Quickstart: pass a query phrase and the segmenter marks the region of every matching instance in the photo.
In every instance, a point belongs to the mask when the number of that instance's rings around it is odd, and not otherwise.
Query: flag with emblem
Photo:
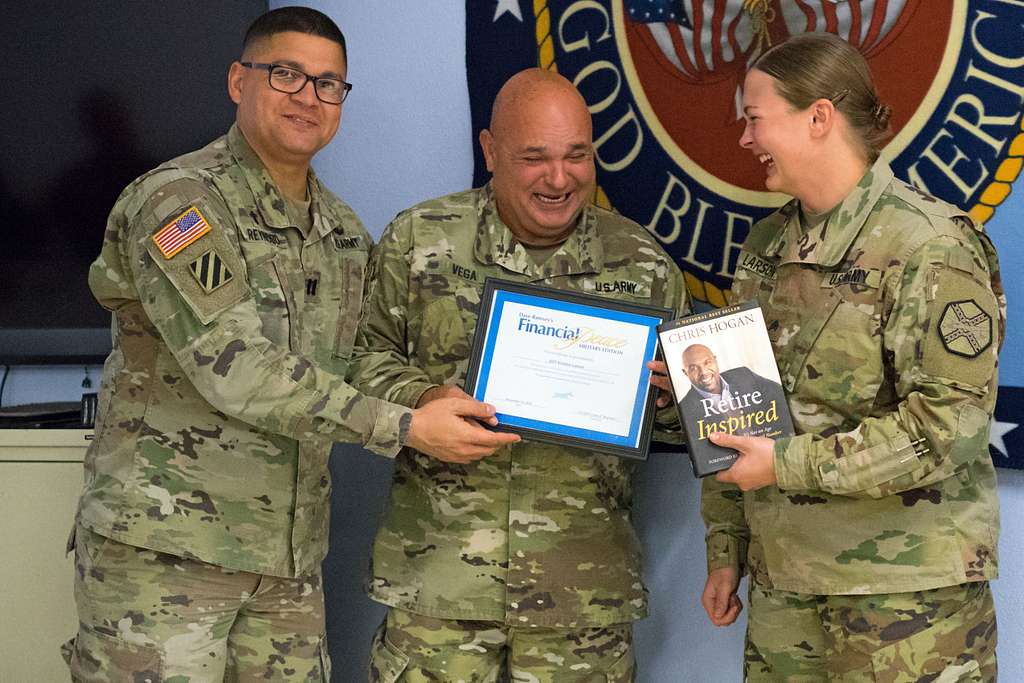
[[[193,260],[189,265],[190,270],[206,293],[212,292],[232,279],[233,275],[219,256],[215,251],[210,250]]]
[[[152,238],[165,259],[169,259],[208,232],[210,228],[206,220],[194,205],[159,230]]]

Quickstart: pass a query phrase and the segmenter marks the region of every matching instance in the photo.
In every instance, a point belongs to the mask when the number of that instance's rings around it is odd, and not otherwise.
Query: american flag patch
[[[205,219],[194,205],[159,230],[152,238],[165,259],[169,259],[208,232],[210,227]]]

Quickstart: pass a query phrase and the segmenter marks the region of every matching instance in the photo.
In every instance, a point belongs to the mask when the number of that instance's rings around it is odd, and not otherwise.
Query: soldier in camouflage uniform
[[[962,211],[897,180],[877,151],[887,134],[889,109],[878,102],[865,59],[845,42],[831,35],[806,34],[765,52],[748,76],[743,90],[747,127],[740,142],[765,164],[768,189],[794,195],[794,200],[753,228],[740,253],[732,294],[736,300],[757,298],[762,305],[796,428],[796,436],[778,440],[724,435],[715,442],[741,451],[733,468],[704,483],[702,506],[707,527],[708,579],[702,601],[714,624],[732,623],[740,607],[735,586],[744,570],[751,576],[745,670],[749,681],[995,681],[996,621],[989,581],[997,576],[998,505],[995,473],[988,450],[988,434],[997,392],[997,354],[1004,331],[1005,305],[995,253],[987,237]]]
[[[542,681],[633,681],[632,622],[646,615],[647,599],[641,576],[640,547],[631,523],[631,462],[585,450],[525,441],[467,465],[438,463],[407,447],[396,460],[390,508],[375,541],[369,591],[372,598],[392,607],[372,647],[370,680],[375,681]],[[495,100],[490,129],[481,133],[481,144],[493,179],[487,186],[429,201],[399,214],[386,230],[371,260],[371,277],[354,355],[353,383],[363,391],[407,406],[422,405],[439,396],[461,393],[484,281],[489,276],[665,307],[684,315],[689,307],[681,274],[651,235],[630,220],[588,204],[596,185],[590,119],[583,99],[564,77],[534,68],[510,78]],[[676,411],[670,405],[658,417],[671,423]]]
[[[237,122],[223,138],[143,175],[125,190],[111,213],[101,254],[90,271],[90,284],[99,302],[114,313],[114,349],[106,364],[96,435],[85,461],[85,485],[76,520],[76,593],[80,630],[65,650],[75,681],[200,681],[254,679],[325,681],[328,677],[320,564],[327,549],[330,482],[326,463],[333,441],[355,442],[388,457],[408,442],[441,457],[481,456],[512,439],[463,420],[460,414],[487,415],[482,403],[451,401],[439,410],[416,411],[360,394],[345,382],[360,307],[370,238],[350,208],[322,186],[308,166],[313,155],[333,138],[339,122],[346,61],[343,35],[328,17],[306,8],[283,8],[257,18],[246,37],[243,60],[231,66],[228,91],[238,106]]]

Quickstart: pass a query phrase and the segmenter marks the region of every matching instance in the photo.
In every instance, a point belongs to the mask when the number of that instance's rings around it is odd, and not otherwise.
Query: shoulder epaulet
[[[910,184],[895,178],[891,185],[891,195],[901,200],[926,215],[947,218],[963,213],[960,209]]]
[[[775,240],[791,218],[799,210],[797,200],[792,200],[767,216],[757,221],[751,228],[744,244],[744,250],[756,253],[761,253]]]
[[[598,218],[598,223],[604,231],[623,229],[643,234],[652,240],[655,240],[649,231],[635,221],[615,211],[610,210],[594,205],[589,205],[588,210],[594,212]]]
[[[396,219],[412,216],[419,220],[445,222],[463,219],[467,214],[475,214],[478,190],[467,190],[428,200],[413,206],[398,213]]]

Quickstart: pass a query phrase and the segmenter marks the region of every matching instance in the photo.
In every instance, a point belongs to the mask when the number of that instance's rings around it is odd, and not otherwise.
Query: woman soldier
[[[987,436],[997,394],[997,353],[1003,336],[1005,308],[996,255],[988,238],[963,212],[898,180],[878,152],[889,133],[890,108],[879,101],[865,58],[846,42],[830,34],[801,34],[763,53],[746,76],[742,101],[746,126],[740,142],[763,165],[766,188],[793,196],[793,201],[753,227],[741,252],[732,291],[734,301],[757,298],[763,309],[796,429],[796,436],[776,440],[715,434],[715,443],[741,452],[737,463],[704,485],[702,507],[706,525],[709,574],[701,602],[715,625],[732,624],[742,606],[736,595],[739,576],[750,573],[745,673],[749,681],[860,680],[996,680],[996,621],[989,581],[997,576],[998,499]]]

